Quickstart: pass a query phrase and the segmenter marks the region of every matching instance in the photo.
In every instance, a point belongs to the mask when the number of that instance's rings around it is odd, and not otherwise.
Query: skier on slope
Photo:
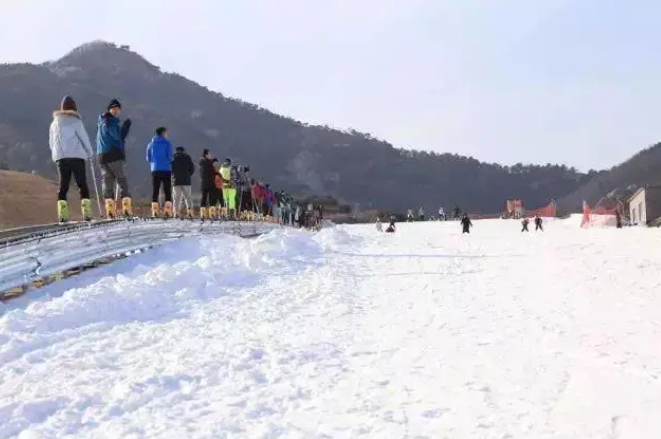
[[[461,220],[462,230],[462,234],[466,233],[470,234],[470,228],[473,226],[471,221],[467,213],[464,213],[462,218]]]
[[[521,232],[527,232],[529,231],[528,226],[529,226],[529,222],[528,218],[524,218],[522,221],[522,228]]]
[[[390,217],[390,222],[388,227],[385,232],[388,233],[393,233],[397,230],[396,229],[395,223],[396,219],[394,215]]]
[[[543,231],[543,227],[542,225],[543,221],[541,217],[538,215],[536,215],[534,220],[535,224],[535,231],[539,231],[537,230]]]
[[[57,165],[59,180],[59,188],[57,209],[59,221],[64,222],[69,221],[69,212],[67,200],[67,196],[72,176],[75,180],[79,190],[81,201],[82,219],[88,221],[92,219],[92,210],[86,172],[86,160],[92,160],[93,152],[89,137],[78,112],[77,103],[68,95],[62,100],[60,110],[53,113],[53,120],[50,126],[49,143],[53,160]]]
[[[123,212],[125,216],[132,216],[132,205],[128,182],[125,172],[125,142],[131,126],[131,120],[127,118],[122,125],[119,118],[122,108],[121,103],[115,98],[109,104],[105,112],[98,117],[98,128],[96,140],[97,154],[101,170],[103,195],[105,202],[106,215],[111,218],[116,216],[115,195],[115,186],[119,186]]]

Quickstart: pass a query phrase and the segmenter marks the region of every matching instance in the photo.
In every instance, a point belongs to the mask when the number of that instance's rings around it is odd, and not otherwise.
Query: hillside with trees
[[[610,193],[626,202],[626,195],[631,193],[633,188],[643,186],[647,184],[661,184],[661,142],[641,151],[626,161],[608,170],[592,174],[589,182],[557,201],[558,209],[568,212],[580,211],[583,199],[592,206]]]
[[[96,134],[96,119],[112,98],[119,98],[124,107],[123,117],[132,119],[133,127],[127,146],[127,166],[135,197],[149,194],[149,168],[144,161],[144,149],[156,126],[169,126],[174,144],[186,147],[193,157],[199,156],[203,148],[210,148],[219,158],[232,157],[235,163],[249,165],[254,175],[278,188],[300,196],[314,195],[328,196],[362,209],[380,208],[400,211],[421,206],[429,211],[436,210],[439,205],[452,206],[456,203],[473,212],[499,212],[507,198],[521,198],[528,207],[542,206],[585,185],[591,177],[572,168],[558,165],[526,165],[502,166],[454,154],[439,154],[398,148],[366,133],[331,129],[325,126],[314,126],[275,114],[268,110],[212,91],[177,74],[166,73],[126,47],[104,42],[94,42],[79,47],[59,60],[38,65],[18,64],[0,66],[0,167],[34,173],[49,178],[55,177],[55,168],[50,159],[47,134],[52,112],[66,93],[75,98],[91,136]]]

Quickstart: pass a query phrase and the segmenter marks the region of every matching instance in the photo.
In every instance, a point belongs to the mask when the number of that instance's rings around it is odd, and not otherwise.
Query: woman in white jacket
[[[62,101],[60,110],[53,113],[53,120],[50,127],[49,141],[53,161],[57,164],[59,179],[59,188],[57,209],[60,222],[65,222],[69,220],[69,214],[67,200],[67,196],[72,176],[75,180],[80,192],[82,215],[84,220],[91,220],[92,212],[89,189],[87,182],[86,169],[86,160],[93,159],[93,150],[88,136],[78,111],[76,102],[67,95]]]

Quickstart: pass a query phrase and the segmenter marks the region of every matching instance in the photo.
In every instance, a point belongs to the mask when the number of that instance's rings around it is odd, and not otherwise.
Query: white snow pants
[[[191,185],[188,186],[173,186],[173,206],[175,214],[179,214],[182,207],[182,203],[184,203],[187,210],[193,209],[191,190]]]

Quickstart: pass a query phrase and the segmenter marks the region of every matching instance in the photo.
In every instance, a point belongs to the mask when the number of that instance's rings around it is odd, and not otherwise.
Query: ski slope
[[[546,233],[520,234],[517,221],[500,220],[476,221],[472,234],[462,236],[456,223],[401,224],[395,235],[378,234],[372,226],[336,227],[316,234],[283,229],[251,241],[233,237],[189,239],[53,285],[0,307],[0,439],[93,438],[375,438],[614,439],[657,438],[661,422],[661,235],[657,229],[579,229],[577,219],[546,223]]]

